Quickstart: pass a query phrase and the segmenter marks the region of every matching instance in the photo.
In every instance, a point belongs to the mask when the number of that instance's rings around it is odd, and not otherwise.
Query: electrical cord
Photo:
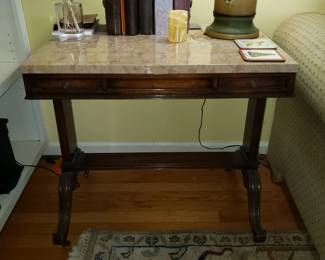
[[[270,164],[267,158],[267,155],[265,154],[259,154],[258,159],[259,164],[263,165],[263,166],[272,171],[271,165]]]
[[[19,166],[26,167],[37,168],[44,169],[53,173],[57,175],[58,176],[60,176],[60,174],[51,169],[47,167],[35,165],[31,165],[23,164],[19,162],[16,160],[15,161]]]
[[[201,147],[207,150],[224,150],[229,148],[238,147],[239,147],[240,149],[241,145],[231,145],[223,147],[210,147],[203,144],[201,136],[202,129],[203,125],[204,113],[204,108],[206,104],[207,99],[205,98],[201,106],[201,112],[200,123],[198,133],[198,141]],[[258,163],[263,166],[271,170],[271,168],[267,160],[267,156],[264,154],[259,154]]]
[[[231,145],[223,147],[210,147],[204,144],[203,143],[201,138],[201,134],[203,125],[204,112],[204,108],[206,104],[207,99],[205,98],[201,106],[201,115],[199,128],[198,133],[198,141],[201,147],[207,150],[224,150],[230,148],[237,147],[241,147],[241,145]]]
[[[221,147],[211,147],[207,146],[202,142],[201,135],[203,124],[204,112],[204,108],[206,104],[207,99],[205,98],[201,106],[201,112],[200,123],[198,133],[198,141],[201,147],[207,150],[224,150],[230,148],[239,147],[240,149],[241,145],[232,145]],[[47,167],[35,165],[31,165],[23,164],[15,160],[16,163],[20,166],[25,167],[38,168],[46,170],[51,172],[55,174],[56,175],[60,176],[60,174],[53,170]],[[267,161],[266,155],[262,154],[259,154],[259,164],[260,164],[269,169],[270,169],[270,166]]]

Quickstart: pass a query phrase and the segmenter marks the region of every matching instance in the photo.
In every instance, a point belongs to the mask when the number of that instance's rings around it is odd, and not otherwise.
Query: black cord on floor
[[[272,171],[271,166],[267,158],[267,155],[265,154],[259,154],[258,158],[259,164],[263,165],[263,166]]]
[[[260,161],[259,160],[259,164],[263,166],[268,169],[271,169],[269,165],[264,163]]]
[[[44,169],[53,173],[58,176],[60,176],[60,174],[51,169],[47,167],[35,165],[31,165],[23,164],[19,162],[16,160],[15,161],[19,166],[26,167],[37,168]]]
[[[204,99],[204,100],[201,107],[201,111],[200,124],[198,132],[198,141],[201,147],[207,150],[224,150],[230,148],[237,147],[241,147],[241,145],[231,145],[223,147],[210,147],[203,144],[201,137],[201,133],[203,124],[204,114],[204,109],[206,102],[207,99]]]

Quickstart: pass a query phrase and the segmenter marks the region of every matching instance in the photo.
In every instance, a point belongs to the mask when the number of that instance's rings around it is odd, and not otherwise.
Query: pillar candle
[[[168,40],[171,42],[176,42],[174,43],[182,42],[187,40],[187,34],[188,28],[187,30],[188,24],[188,11],[182,10],[173,10],[169,12],[168,19]]]

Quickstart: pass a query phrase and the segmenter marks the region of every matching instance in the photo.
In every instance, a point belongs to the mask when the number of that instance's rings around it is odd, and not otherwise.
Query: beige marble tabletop
[[[92,37],[85,38],[80,41],[51,41],[46,44],[29,57],[21,67],[22,73],[70,73],[77,74],[81,73],[96,74],[193,74],[228,73],[284,73],[296,72],[298,68],[297,63],[281,49],[277,49],[287,62],[268,62],[250,63],[243,61],[239,53],[239,49],[236,44],[232,41],[214,39],[204,35],[203,31],[194,31],[193,29],[190,33],[187,41],[182,43],[169,43],[166,36],[158,36],[154,35],[148,36],[143,35],[131,36],[118,36],[96,35]]]

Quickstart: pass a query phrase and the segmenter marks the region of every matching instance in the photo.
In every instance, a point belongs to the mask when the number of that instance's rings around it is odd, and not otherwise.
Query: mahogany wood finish
[[[244,135],[243,144],[244,149],[247,153],[248,159],[253,164],[257,161],[259,145],[260,140],[261,136],[264,117],[266,102],[266,98],[260,98],[258,99],[254,98],[250,98],[248,104]],[[252,167],[256,169],[258,165],[252,165]]]
[[[72,199],[72,194],[77,178],[78,172],[73,168],[80,163],[81,152],[77,147],[77,141],[71,100],[63,100],[55,99],[53,101],[60,142],[61,152],[63,160],[62,171],[58,187],[59,205],[59,217],[57,233],[53,234],[53,243],[55,244],[64,246],[69,245],[69,241],[67,239],[70,222]]]
[[[131,153],[90,154],[86,154],[84,162],[80,169],[95,169],[99,170],[104,169],[114,169],[137,168],[213,168],[236,169],[244,168],[245,164],[239,152],[211,152],[207,153],[203,152],[194,153],[190,152],[185,153],[177,152],[172,153]]]
[[[252,231],[255,238],[255,241],[260,242],[264,242],[266,238],[266,231],[262,228],[261,223],[261,217],[260,212],[261,204],[260,206],[261,200],[261,184],[260,177],[257,171],[258,170],[242,170],[244,178],[245,178],[244,183],[246,183],[246,187],[248,195],[248,199],[249,215],[251,226]]]
[[[246,159],[244,159],[248,164],[246,168],[242,169],[243,179],[244,177],[244,183],[248,193],[248,199],[249,213],[252,231],[254,235],[256,241],[265,241],[266,237],[266,233],[261,226],[260,213],[260,198],[261,188],[260,179],[259,175],[257,171],[258,164],[259,146],[262,130],[264,116],[266,103],[266,98],[250,98],[248,104],[245,128],[243,143],[241,150],[242,156]]]
[[[262,74],[239,74],[175,75],[98,75],[88,74],[84,75],[74,74],[25,74],[24,78],[26,89],[27,98],[32,99],[131,99],[154,98],[239,98],[262,97],[283,97],[292,96],[294,87],[295,73],[278,73]]]
[[[72,191],[74,187],[78,171],[83,170],[111,168],[109,169],[135,168],[201,168],[206,167],[213,168],[242,169],[245,187],[247,188],[250,220],[252,231],[257,241],[264,241],[267,235],[261,226],[260,213],[260,179],[257,171],[258,161],[258,152],[265,108],[266,98],[271,97],[287,97],[293,95],[295,77],[295,73],[264,73],[250,74],[230,73],[232,74],[164,75],[126,75],[62,74],[23,74],[28,99],[53,99],[57,122],[63,159],[62,174],[59,184],[59,224],[53,240],[55,244],[69,245],[67,238],[69,229],[72,199]],[[226,153],[169,153],[125,154],[84,154],[77,146],[71,99],[141,99],[143,98],[249,98],[249,100],[243,146],[238,152]]]
[[[53,234],[53,244],[67,246],[71,243],[67,239],[70,223],[71,216],[72,200],[72,194],[75,184],[77,175],[76,172],[70,172],[64,171],[60,177],[59,184],[59,221],[57,231],[57,233]]]
[[[72,161],[74,153],[77,148],[77,140],[75,130],[74,120],[71,100],[64,100],[54,99],[53,102],[56,119],[57,126],[59,137],[62,156],[64,161]]]

